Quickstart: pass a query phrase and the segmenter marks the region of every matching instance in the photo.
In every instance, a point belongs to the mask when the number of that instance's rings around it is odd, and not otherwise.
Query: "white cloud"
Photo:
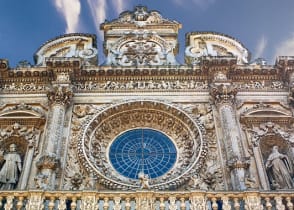
[[[109,1],[105,0],[87,0],[87,2],[91,12],[91,15],[94,21],[96,29],[101,39],[103,35],[103,34],[100,30],[100,24],[104,22],[107,16],[107,12],[109,5]],[[112,0],[112,4],[114,11],[118,14],[122,12],[128,5],[127,0]]]
[[[265,48],[267,47],[267,43],[268,41],[266,37],[264,36],[262,36],[259,40],[255,50],[254,56],[255,58],[259,58],[263,56]]]
[[[80,13],[81,11],[81,5],[79,0],[55,0],[54,3],[54,4],[57,9],[64,17],[67,25],[66,32],[66,33],[70,33],[77,32],[79,25],[78,27]]]
[[[173,0],[175,4],[186,7],[187,5],[191,5],[191,3],[194,4],[199,7],[203,9],[207,8],[207,7],[212,4],[217,0],[187,0],[189,1],[185,0],[187,1],[181,0]]]
[[[127,3],[125,2],[128,0],[112,0],[112,4],[114,8],[114,10],[115,10],[117,14],[119,14],[127,7]]]
[[[289,38],[281,42],[277,48],[276,47],[275,57],[280,56],[294,56],[294,32]]]
[[[106,0],[87,0],[87,2],[89,6],[94,23],[97,31],[100,36],[101,38],[102,36],[102,32],[100,32],[100,24],[104,22],[106,18],[107,6]]]

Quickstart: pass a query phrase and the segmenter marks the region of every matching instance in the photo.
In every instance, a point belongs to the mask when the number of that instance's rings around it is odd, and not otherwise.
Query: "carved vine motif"
[[[187,188],[190,189],[214,190],[222,190],[224,189],[223,176],[223,172],[222,172],[220,163],[219,158],[217,154],[217,146],[215,132],[213,131],[214,132],[209,132],[207,136],[208,144],[208,155],[206,160],[204,166],[199,173],[195,173],[191,178],[188,184]]]
[[[157,102],[146,101],[133,102],[125,103],[111,107],[98,113],[91,117],[90,113],[86,118],[87,123],[84,121],[79,134],[74,137],[74,141],[78,141],[76,150],[81,163],[83,164],[83,168],[89,173],[94,172],[98,177],[99,183],[111,189],[131,189],[140,187],[139,180],[133,180],[122,176],[113,169],[108,160],[106,152],[112,140],[119,134],[131,128],[147,127],[162,131],[174,140],[178,148],[179,158],[176,165],[164,176],[150,180],[149,184],[151,188],[160,189],[165,189],[171,187],[177,187],[187,181],[190,173],[199,171],[207,154],[207,146],[197,125],[187,116],[179,110],[168,105]],[[75,132],[79,132],[77,129]],[[74,157],[70,159],[74,160]],[[180,174],[186,174],[183,176]]]
[[[207,151],[208,155],[206,157],[205,163],[199,172],[193,174],[185,187],[185,188],[189,189],[216,190],[224,190],[223,175],[218,155],[218,149],[215,130],[215,125],[212,108],[211,104],[203,103],[198,104],[194,104],[178,105],[193,117],[193,119],[199,123],[199,126],[205,130],[207,142],[207,146],[208,150]]]
[[[80,163],[76,152],[78,148],[77,145],[77,139],[80,131],[84,125],[88,124],[90,119],[93,114],[98,112],[104,108],[104,106],[90,105],[75,105],[73,111],[74,115],[72,120],[72,124],[71,139],[69,144],[66,163],[65,170],[65,175],[63,188],[67,190],[79,189],[77,190],[86,189],[96,189],[97,178],[91,173],[89,174],[84,171]]]
[[[16,92],[14,91],[21,92],[43,92],[49,90],[48,86],[43,84],[29,83],[12,83],[10,84],[0,85],[0,89],[1,91],[10,92]]]
[[[265,81],[250,81],[250,82],[239,84],[237,86],[238,90],[265,90],[267,89],[280,90],[285,88],[285,86],[284,82],[280,81],[273,81],[269,84],[266,84]]]
[[[112,81],[108,81],[101,83],[94,83],[90,81],[89,82],[81,83],[76,83],[75,86],[78,91],[101,90],[99,91],[108,90],[180,90],[187,89],[202,90],[206,90],[208,89],[208,85],[207,81],[202,82],[198,82],[194,80],[184,81],[178,81],[180,80],[172,81],[166,81],[168,80],[160,81],[156,81],[151,80],[147,81],[132,81],[126,82]]]

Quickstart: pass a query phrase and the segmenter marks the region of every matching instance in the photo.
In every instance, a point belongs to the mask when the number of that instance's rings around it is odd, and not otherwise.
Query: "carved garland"
[[[176,188],[188,181],[191,174],[199,172],[203,165],[207,152],[207,143],[203,134],[205,130],[199,123],[194,121],[179,109],[167,104],[151,101],[136,101],[112,106],[109,108],[96,114],[89,122],[81,127],[81,132],[78,137],[78,144],[77,151],[79,159],[83,166],[89,173],[98,175],[100,183],[111,189],[135,189],[139,187],[139,181],[127,178],[121,175],[113,169],[108,159],[108,149],[114,139],[121,133],[129,129],[146,127],[159,130],[169,136],[174,142],[178,151],[178,158],[176,163],[172,169],[163,176],[150,180],[149,184],[151,188],[161,190],[165,189]]]
[[[294,135],[292,130],[286,131],[279,126],[279,125],[269,121],[260,125],[259,127],[255,127],[252,131],[251,129],[252,137],[252,142],[254,146],[259,146],[260,140],[265,137],[270,136],[276,136],[280,137],[286,141],[289,145],[293,146],[294,144]]]

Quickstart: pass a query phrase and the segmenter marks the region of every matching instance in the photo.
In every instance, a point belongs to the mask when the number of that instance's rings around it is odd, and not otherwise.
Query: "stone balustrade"
[[[72,210],[135,210],[197,210],[218,210],[222,209],[227,210],[274,210],[293,210],[294,199],[294,195],[293,191],[245,191],[241,192],[237,191],[217,192],[193,191],[163,191],[132,191],[130,192],[116,191],[44,191],[30,190],[32,191],[4,191],[0,192],[0,209],[7,210],[15,209],[18,210],[28,209],[33,210],[63,210],[67,209]]]

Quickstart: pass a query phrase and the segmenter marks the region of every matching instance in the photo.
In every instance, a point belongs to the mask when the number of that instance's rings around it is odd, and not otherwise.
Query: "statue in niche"
[[[294,187],[294,185],[293,180],[291,176],[293,175],[293,169],[292,164],[289,159],[286,155],[282,154],[278,151],[278,146],[273,146],[272,151],[272,152],[267,159],[265,166],[266,166],[268,172],[269,180],[271,181],[273,188],[278,189],[289,189]]]
[[[0,158],[5,160],[4,161],[3,165],[0,171],[0,189],[5,190],[10,190],[15,189],[19,179],[19,175],[22,170],[21,158],[19,154],[17,153],[15,144],[10,144],[9,148],[9,152],[5,155],[3,150],[0,151]]]

